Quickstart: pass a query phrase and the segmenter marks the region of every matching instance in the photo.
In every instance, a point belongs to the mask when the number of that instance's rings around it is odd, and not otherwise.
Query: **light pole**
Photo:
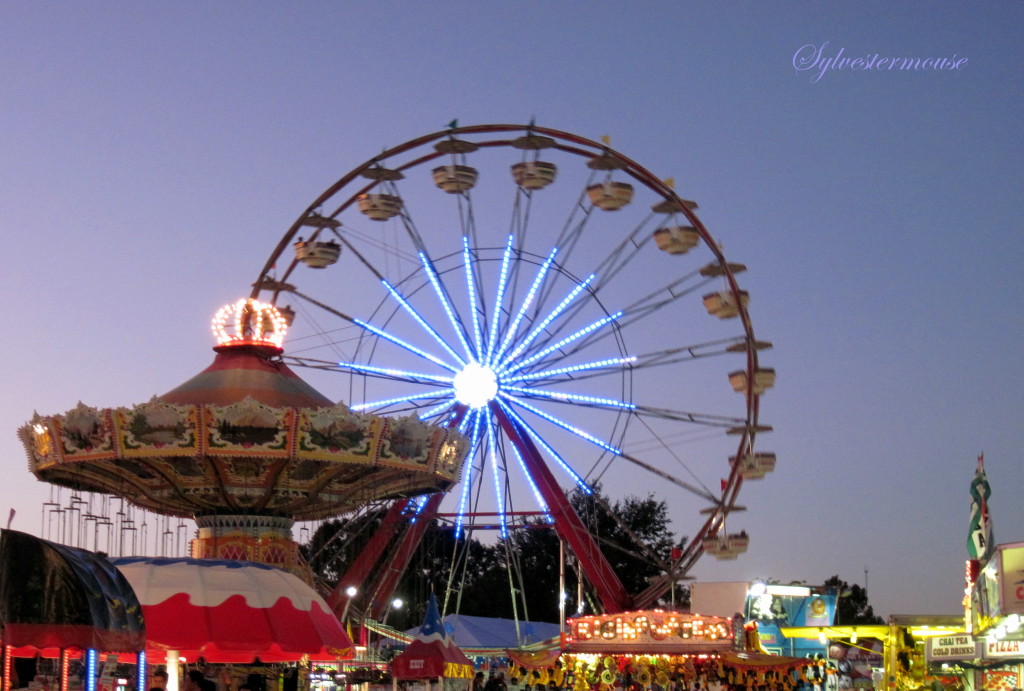
[[[347,599],[340,618],[341,621],[345,621],[346,616],[352,601],[358,592],[358,589],[354,586],[348,586],[345,591]]]
[[[396,610],[400,610],[404,605],[404,601],[399,597],[395,597],[390,603],[386,611],[382,624],[386,624],[389,615],[392,609]]]

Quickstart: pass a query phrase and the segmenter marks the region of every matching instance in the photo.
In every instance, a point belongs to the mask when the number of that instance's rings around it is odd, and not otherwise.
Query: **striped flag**
[[[994,547],[988,508],[988,500],[991,494],[991,490],[983,466],[983,453],[978,458],[978,466],[970,487],[971,502],[970,511],[970,528],[967,543],[967,549],[971,559],[977,560],[983,564],[991,557]]]

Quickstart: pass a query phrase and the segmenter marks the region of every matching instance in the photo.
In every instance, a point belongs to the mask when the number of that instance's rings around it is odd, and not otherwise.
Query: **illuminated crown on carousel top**
[[[226,305],[217,312],[210,324],[217,342],[217,347],[245,345],[254,346],[265,346],[283,352],[283,344],[288,326],[288,319],[273,305],[250,298],[239,300],[232,305]],[[229,333],[228,329],[233,327],[235,333]]]

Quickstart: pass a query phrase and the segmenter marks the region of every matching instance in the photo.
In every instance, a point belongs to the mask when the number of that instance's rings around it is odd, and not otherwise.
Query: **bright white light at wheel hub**
[[[478,363],[474,362],[467,365],[454,378],[454,389],[456,400],[472,408],[482,407],[495,397],[498,390],[497,377],[494,371]]]

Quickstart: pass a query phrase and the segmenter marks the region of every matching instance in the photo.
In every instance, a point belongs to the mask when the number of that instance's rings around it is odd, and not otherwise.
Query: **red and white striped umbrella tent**
[[[146,625],[146,650],[151,663],[166,658],[169,652],[188,659],[203,658],[209,662],[231,663],[296,661],[307,655],[325,659],[348,659],[353,657],[353,644],[331,609],[313,589],[295,575],[285,570],[257,563],[228,560],[130,557],[114,559],[114,563],[131,585],[141,603]]]

